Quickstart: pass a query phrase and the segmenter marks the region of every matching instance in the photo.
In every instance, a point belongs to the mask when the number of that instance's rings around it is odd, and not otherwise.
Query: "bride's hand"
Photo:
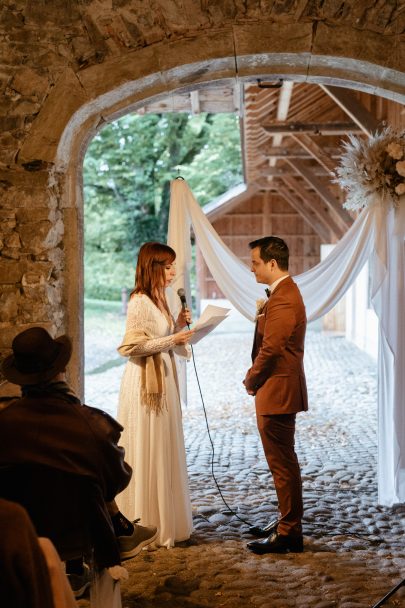
[[[186,344],[193,335],[195,330],[186,330],[188,331],[183,331],[173,334],[173,337],[176,345],[185,344]]]
[[[186,325],[190,325],[192,321],[192,319],[190,309],[186,308],[181,310],[178,316],[176,323],[176,327],[178,328],[182,328],[186,326]]]

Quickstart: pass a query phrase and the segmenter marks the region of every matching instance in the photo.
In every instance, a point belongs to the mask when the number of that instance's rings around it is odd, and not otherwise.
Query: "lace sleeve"
[[[146,296],[135,296],[130,302],[128,309],[128,313],[126,330],[137,329],[145,331],[152,336],[157,333],[156,324],[156,312]],[[166,352],[172,349],[175,345],[173,334],[150,338],[132,348],[130,356],[148,356],[160,352]]]

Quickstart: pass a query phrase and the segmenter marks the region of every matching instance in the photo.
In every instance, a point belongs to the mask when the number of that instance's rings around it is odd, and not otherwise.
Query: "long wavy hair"
[[[135,276],[135,287],[131,294],[143,293],[149,297],[156,306],[164,308],[170,316],[170,312],[167,303],[164,290],[165,286],[165,267],[173,263],[176,258],[176,254],[174,250],[167,245],[157,242],[146,242],[141,247],[139,251]]]

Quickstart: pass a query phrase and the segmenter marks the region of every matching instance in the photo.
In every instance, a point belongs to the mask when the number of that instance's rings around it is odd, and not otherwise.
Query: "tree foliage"
[[[195,116],[179,113],[163,114],[129,115],[109,125],[99,132],[90,144],[84,161],[85,273],[86,296],[104,299],[119,299],[121,287],[131,287],[133,283],[133,271],[138,250],[142,243],[148,240],[166,241],[170,196],[170,181],[180,172],[188,182],[200,204],[208,202],[242,180],[241,171],[239,130],[236,117],[229,114],[202,114]]]

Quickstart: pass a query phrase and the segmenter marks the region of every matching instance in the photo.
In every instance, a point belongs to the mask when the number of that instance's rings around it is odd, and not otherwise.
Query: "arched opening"
[[[96,101],[86,103],[77,110],[66,126],[60,138],[57,153],[55,175],[61,179],[62,197],[66,206],[66,244],[68,273],[76,277],[77,283],[66,282],[64,298],[66,305],[66,327],[77,343],[81,345],[72,361],[73,376],[78,385],[82,387],[83,369],[83,312],[82,301],[83,279],[82,258],[83,254],[82,233],[82,185],[81,168],[86,147],[93,136],[104,123],[142,106],[146,99],[158,100],[165,96],[163,92],[156,93],[156,78],[151,76],[121,86],[99,96]],[[240,65],[249,65],[249,74],[229,77],[229,71],[235,72],[230,67],[228,59],[218,60],[213,66],[208,61],[195,65],[186,65],[167,73],[166,77],[173,76],[173,83],[165,82],[165,89],[172,94],[202,89],[211,81],[238,86],[242,83],[256,82],[258,77],[276,81],[282,78],[298,82],[335,84],[378,94],[402,102],[405,98],[398,90],[399,72],[389,72],[373,65],[374,81],[372,85],[364,70],[370,67],[363,62],[338,58],[331,59],[330,75],[324,76],[322,59],[318,58],[311,65],[311,73],[304,74],[302,68],[302,57],[293,54],[290,58],[289,70],[280,70],[280,62],[285,60],[284,55],[268,55],[238,58]],[[179,86],[175,79],[181,72],[184,81],[188,81],[187,85]],[[258,67],[265,58],[270,64],[260,71]],[[118,72],[115,80],[119,80],[124,76]],[[101,72],[96,81],[102,82]],[[103,84],[104,91],[110,83]],[[104,72],[107,66],[100,66]],[[204,79],[200,79],[203,71]]]

